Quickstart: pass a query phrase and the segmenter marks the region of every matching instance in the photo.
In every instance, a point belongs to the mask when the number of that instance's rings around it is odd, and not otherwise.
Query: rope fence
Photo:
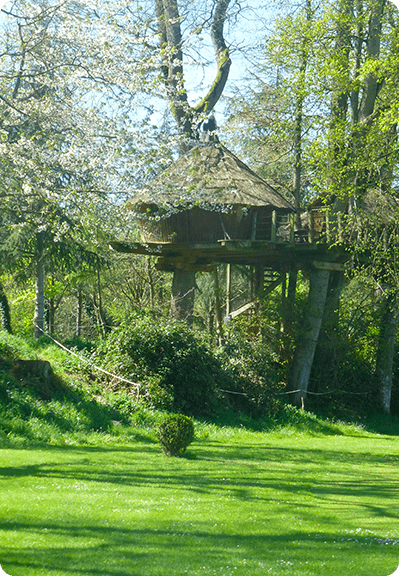
[[[141,387],[140,383],[134,382],[116,375],[98,366],[89,360],[85,358],[74,352],[55,339],[41,328],[35,324],[35,327],[58,346],[81,361],[94,368],[94,369],[114,378],[122,382],[127,383],[135,387],[137,391],[137,399],[139,398],[139,394]]]
[[[35,327],[58,346],[81,361],[92,367],[96,370],[105,374],[117,380],[131,385],[135,387],[137,391],[137,398],[138,400],[141,387],[141,384],[137,383],[116,375],[98,366],[89,360],[74,352],[51,336],[41,328],[35,324]],[[326,392],[313,392],[299,389],[295,390],[275,393],[278,395],[286,395],[300,393],[306,395],[321,396],[330,395],[338,393],[352,395],[358,395],[360,396],[367,395],[367,392],[351,392],[339,389]],[[227,390],[223,389],[218,389],[219,392],[236,395],[249,396],[247,393]]]
[[[298,393],[302,393],[307,395],[311,395],[320,396],[329,395],[337,393],[353,395],[366,395],[369,393],[365,392],[361,393],[351,392],[343,390],[339,390],[339,389],[321,393],[308,391],[299,389],[295,390],[275,393],[277,395],[286,395]],[[246,393],[239,392],[222,389],[218,389],[219,392],[223,392],[232,394],[248,396],[248,394]]]

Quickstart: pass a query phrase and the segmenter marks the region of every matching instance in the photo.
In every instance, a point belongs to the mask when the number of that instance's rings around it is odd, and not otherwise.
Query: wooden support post
[[[289,241],[291,245],[294,245],[295,241],[295,214],[291,212],[289,221],[290,223],[290,230]]]
[[[189,326],[192,326],[193,320],[194,301],[195,289],[195,270],[191,269],[191,270],[176,268],[173,275],[172,290],[170,313],[171,318],[186,321]]]
[[[215,300],[216,324],[218,343],[219,346],[224,344],[223,329],[223,320],[221,307],[220,294],[219,282],[218,275],[218,271],[217,266],[214,271]]]
[[[314,220],[313,213],[314,212],[310,211],[308,213],[308,224],[309,228],[308,235],[308,239],[309,243],[313,243],[314,241]]]
[[[286,314],[287,304],[287,274],[284,270],[281,274],[281,302],[280,325],[280,333],[284,333],[285,329],[285,321],[287,313]]]
[[[325,241],[328,243],[330,243],[331,239],[330,226],[330,214],[328,208],[326,208],[326,212],[325,221],[326,231],[325,229],[326,236]]]
[[[297,278],[298,272],[294,264],[288,269],[288,287],[287,282],[285,278],[282,287],[282,294],[286,293],[283,303],[281,318],[281,342],[280,355],[284,362],[291,363],[293,352],[292,346],[293,340],[293,322],[295,306],[295,302]],[[284,282],[286,286],[284,288]]]
[[[254,297],[255,293],[255,271],[254,266],[250,266],[249,269],[249,297],[251,301]]]
[[[264,289],[265,277],[265,273],[264,266],[260,264],[256,266],[255,271],[255,292],[254,296],[256,297],[260,297]]]
[[[231,280],[232,276],[231,265],[230,263],[227,264],[226,273],[226,317],[228,317],[230,313],[231,297]]]
[[[272,217],[271,236],[271,240],[272,242],[276,242],[277,232],[277,215],[275,210],[273,210],[272,213]]]

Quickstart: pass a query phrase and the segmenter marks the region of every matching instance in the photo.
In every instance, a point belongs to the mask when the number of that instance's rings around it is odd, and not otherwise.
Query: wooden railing
[[[291,244],[316,243],[320,243],[329,244],[343,241],[342,213],[338,213],[334,214],[334,218],[331,218],[331,214],[328,208],[312,209],[307,214],[307,224],[298,230],[295,226],[295,216],[293,213],[289,214],[287,224],[278,226],[278,215],[276,211],[272,211],[271,242],[287,242]]]

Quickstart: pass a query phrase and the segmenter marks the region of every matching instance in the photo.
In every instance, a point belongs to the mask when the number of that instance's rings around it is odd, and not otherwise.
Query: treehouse
[[[214,142],[197,145],[156,178],[130,201],[130,208],[140,226],[141,242],[112,241],[111,246],[119,252],[151,255],[157,258],[157,268],[173,273],[170,315],[192,324],[197,271],[213,271],[215,288],[214,311],[219,341],[223,341],[224,325],[240,314],[258,310],[258,300],[281,286],[281,330],[289,335],[292,325],[297,270],[303,270],[309,281],[308,303],[303,324],[303,335],[297,347],[296,362],[293,366],[289,393],[295,393],[295,403],[300,405],[306,393],[310,369],[323,317],[327,296],[333,304],[339,296],[340,280],[350,253],[346,248],[342,220],[347,214],[334,211],[330,203],[319,199],[310,205],[299,229],[294,228],[294,207],[268,184],[221,144]],[[245,269],[248,280],[247,301],[237,302],[232,297],[232,264]],[[220,289],[217,267],[221,263],[226,265],[226,284]],[[221,295],[225,296],[225,313],[223,318]]]
[[[252,308],[258,295],[268,293],[280,284],[285,285],[286,274],[291,270],[341,270],[347,257],[340,249],[330,250],[326,238],[329,232],[326,228],[327,213],[324,207],[310,212],[302,230],[294,230],[294,208],[288,201],[219,142],[199,143],[134,196],[128,204],[140,226],[141,242],[114,241],[110,245],[119,252],[151,255],[157,258],[157,269],[174,273],[172,288],[171,315],[192,322],[196,271],[215,272],[219,263],[227,264],[226,293],[226,317],[232,317]],[[249,267],[251,280],[249,301],[233,312],[230,305],[231,268],[233,264]],[[215,291],[219,291],[215,274]],[[220,310],[218,324],[222,323]]]
[[[222,240],[256,240],[271,241],[287,234],[288,215],[294,211],[292,205],[286,200],[264,180],[258,176],[220,143],[201,144],[192,149],[154,180],[130,202],[130,206],[136,215],[141,229],[141,238],[143,242],[166,243],[215,243]]]

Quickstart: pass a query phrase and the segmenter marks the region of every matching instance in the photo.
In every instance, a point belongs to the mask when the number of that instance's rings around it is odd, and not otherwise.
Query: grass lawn
[[[4,449],[0,451],[0,562],[6,572],[14,576],[63,576],[82,575],[121,576],[210,575],[322,575],[387,576],[399,565],[399,440],[395,437],[359,433],[353,436],[314,436],[291,433],[260,433],[227,429],[211,430],[208,437],[194,442],[184,458],[167,458],[150,438],[131,443],[100,443],[88,446],[52,446],[24,449]]]

